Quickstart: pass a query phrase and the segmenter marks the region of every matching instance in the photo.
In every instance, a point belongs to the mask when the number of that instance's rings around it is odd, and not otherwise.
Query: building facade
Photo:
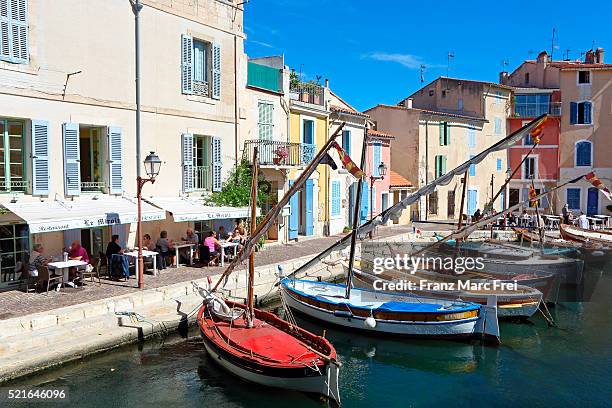
[[[92,256],[102,252],[111,233],[118,233],[124,245],[133,246],[135,235],[136,165],[135,122],[135,72],[134,17],[129,3],[121,0],[48,2],[43,0],[0,0],[2,24],[9,28],[0,48],[0,130],[1,134],[0,193],[2,241],[2,282],[19,280],[18,262],[25,262],[32,244],[41,242],[49,255],[61,254],[64,245],[75,239],[80,240]],[[141,142],[142,160],[150,150],[156,152],[164,163],[155,183],[145,185],[144,196],[153,204],[163,203],[162,208],[145,203],[144,232],[156,237],[163,228],[174,238],[180,237],[186,228],[196,224],[194,217],[181,217],[163,210],[183,208],[186,199],[201,207],[203,196],[218,188],[236,162],[239,96],[237,84],[246,82],[246,67],[240,66],[243,53],[242,7],[230,1],[186,1],[141,0],[141,75],[142,97]],[[199,213],[198,219],[217,216]],[[96,24],[91,23],[91,15],[96,15]]]

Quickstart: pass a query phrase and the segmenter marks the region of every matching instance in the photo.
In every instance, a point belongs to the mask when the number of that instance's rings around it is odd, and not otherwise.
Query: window
[[[258,132],[260,140],[273,140],[273,113],[274,107],[271,102],[263,101],[258,101]]]
[[[470,177],[474,177],[475,175],[475,164],[471,164],[469,167],[469,175]],[[471,159],[475,156],[470,154],[469,159]]]
[[[589,101],[582,102],[570,102],[570,124],[592,124],[592,103]]]
[[[440,140],[440,145],[442,146],[446,146],[450,145],[450,127],[448,123],[449,122],[440,122],[439,124]]]
[[[446,160],[447,162],[446,156],[442,155],[436,155],[435,158],[435,177],[436,179],[440,177],[445,174],[446,174]]]
[[[351,134],[350,130],[343,130],[342,133],[342,147],[349,156],[351,155]]]
[[[21,280],[21,271],[15,271],[15,267],[18,262],[27,263],[29,258],[29,232],[27,224],[16,224],[14,225],[9,224],[5,225],[0,225],[0,282],[7,282]]]
[[[494,121],[494,131],[496,135],[498,135],[502,134],[502,122],[501,118],[495,118]]]
[[[455,191],[453,190],[449,190],[447,194],[447,215],[449,219],[450,219],[454,218],[455,212]]]
[[[588,141],[581,141],[576,143],[575,151],[576,161],[576,166],[592,166],[592,143]]]
[[[442,90],[441,94],[442,98],[445,98],[446,96],[446,92],[447,94],[446,90]]]
[[[381,211],[382,211],[386,210],[389,206],[388,200],[389,198],[389,193],[382,193],[381,196]]]
[[[521,94],[515,96],[514,105],[514,112],[516,116],[526,118],[539,116],[550,112],[550,94],[527,94],[519,95]]]
[[[439,192],[435,191],[428,196],[429,201],[429,205],[428,206],[429,214],[434,214],[434,215],[438,214],[438,193]]]
[[[211,137],[207,136],[193,135],[193,153],[194,173],[193,188],[196,190],[203,190],[210,191],[212,186],[212,171],[211,164],[212,160],[211,143]]]
[[[94,127],[80,126],[79,133],[79,141],[80,147],[79,152],[81,179],[81,191],[86,192],[99,192],[103,191],[105,187],[103,170],[104,172],[105,157],[103,147],[104,139],[103,141],[104,128]]]
[[[221,50],[219,44],[213,44],[197,39],[195,39],[188,35],[182,35],[181,40],[181,81],[182,93],[210,97],[214,99],[220,99],[221,87]]]
[[[332,217],[340,216],[341,210],[341,190],[340,181],[332,181],[331,186],[332,197],[331,214]]]
[[[372,211],[375,215],[376,211],[376,200],[377,202],[376,188],[377,187],[373,186],[371,191],[372,197],[371,205],[372,209]]]
[[[26,192],[28,183],[25,179],[25,168],[24,159],[25,161],[24,123],[20,121],[4,120],[0,119],[0,192]]]
[[[536,159],[533,157],[528,157],[525,161],[523,165],[523,179],[527,179],[536,178]]]
[[[578,84],[590,84],[590,71],[578,71],[577,76],[578,74]]]
[[[498,90],[498,91],[495,92],[495,96],[494,101],[495,104],[501,104],[503,100],[502,93],[502,92]]]
[[[509,190],[509,206],[513,206],[519,203],[520,201],[520,191],[521,190],[512,188],[510,189]]]
[[[434,96],[434,90],[432,89],[433,90],[429,90],[429,96]]]
[[[314,144],[314,120],[304,119],[302,125],[302,143],[310,144]]]
[[[471,148],[475,148],[476,146],[476,130],[473,128],[469,128],[468,131],[468,147]]]
[[[28,0],[0,0],[0,25],[1,29],[0,44],[0,60],[2,60],[14,63],[25,64],[29,63],[28,26]]]
[[[581,190],[578,188],[569,188],[565,191],[567,191],[567,200],[566,200],[570,210],[578,210],[581,208],[580,203],[580,196]]]
[[[526,85],[530,83],[530,75],[529,73],[525,73],[525,77],[524,75],[525,80],[524,81]]]
[[[502,169],[502,159],[498,158],[497,160],[496,158],[496,170],[501,171]]]
[[[382,160],[382,146],[381,142],[374,142],[372,146],[373,146],[373,151],[372,170],[372,174],[375,178],[380,176],[379,169],[379,165],[381,164]]]

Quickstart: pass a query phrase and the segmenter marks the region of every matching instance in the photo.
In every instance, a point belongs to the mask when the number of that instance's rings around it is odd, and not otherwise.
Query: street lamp
[[[373,218],[373,189],[374,183],[375,181],[384,179],[384,178],[386,174],[387,167],[385,163],[381,162],[378,167],[378,176],[371,175],[370,178],[370,220],[374,219]]]
[[[137,176],[137,205],[138,213],[137,220],[138,242],[138,258],[137,262],[138,268],[138,289],[144,289],[144,264],[142,250],[143,252],[142,215],[141,203],[142,201],[142,187],[148,182],[155,183],[155,178],[159,173],[161,166],[161,160],[152,150],[149,155],[145,158],[144,163],[145,171],[148,177],[149,178],[142,178],[141,176]]]

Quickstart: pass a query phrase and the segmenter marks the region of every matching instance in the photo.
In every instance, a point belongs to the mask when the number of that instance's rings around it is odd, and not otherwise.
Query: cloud
[[[254,44],[267,48],[275,48],[272,44],[265,42],[254,40],[246,40],[249,42],[253,44]]]
[[[367,58],[379,61],[390,62],[394,62],[399,64],[409,69],[419,69],[421,65],[425,65],[429,68],[434,67],[438,67],[438,65],[429,64],[424,61],[421,57],[415,55],[409,54],[393,53],[377,52],[373,52],[364,56]]]

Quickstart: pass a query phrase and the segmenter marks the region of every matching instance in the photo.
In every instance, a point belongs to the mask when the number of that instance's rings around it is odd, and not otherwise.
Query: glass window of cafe
[[[27,224],[5,224],[0,226],[0,283],[20,280],[22,278],[21,274],[24,267],[27,264],[29,256],[29,232]]]

